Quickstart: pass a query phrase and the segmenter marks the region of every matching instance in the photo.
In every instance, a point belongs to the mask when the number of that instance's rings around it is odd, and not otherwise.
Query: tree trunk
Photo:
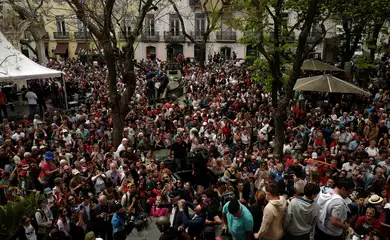
[[[382,28],[383,24],[382,20],[381,22],[374,25],[373,33],[372,36],[368,42],[369,47],[370,51],[370,63],[373,63],[375,60],[375,54],[377,50],[377,43],[380,31]]]
[[[38,62],[43,65],[47,64],[47,57],[46,57],[44,41],[43,39],[38,39],[40,40],[35,40],[36,46],[36,52],[37,54]]]
[[[275,125],[274,154],[275,156],[282,157],[283,155],[283,147],[285,136],[284,132],[285,130],[285,122],[287,119],[290,100],[293,96],[293,88],[296,82],[300,75],[301,68],[304,60],[307,56],[309,52],[306,48],[306,44],[309,33],[314,20],[315,14],[318,9],[318,4],[319,0],[311,0],[308,9],[308,13],[304,22],[302,30],[299,36],[298,45],[296,50],[295,59],[293,66],[292,72],[290,74],[289,80],[284,89],[284,94],[278,100],[278,106],[275,112],[275,119],[274,117]]]
[[[279,158],[283,156],[283,148],[285,136],[285,122],[287,119],[287,110],[286,112],[287,107],[283,108],[278,108],[275,113],[274,118],[275,131],[274,148],[274,157]],[[282,105],[284,104],[278,104],[280,105],[278,106]]]
[[[42,24],[38,22],[33,22],[29,27],[29,29],[33,37],[36,44],[36,50],[37,54],[38,62],[43,65],[47,64],[47,58],[45,52],[44,38],[46,34],[46,32],[43,24]]]
[[[200,49],[200,55],[199,60],[200,68],[203,72],[205,68],[205,60],[206,56],[205,56],[206,51],[206,47],[205,45],[207,44],[203,43],[198,45]]]
[[[113,131],[113,135],[112,138],[113,142],[113,146],[117,146],[116,147],[120,145],[122,140],[123,134],[124,125],[124,121],[126,116],[123,110],[117,107],[113,107],[112,110]],[[113,104],[117,106],[120,106],[120,103],[116,101],[113,101]]]

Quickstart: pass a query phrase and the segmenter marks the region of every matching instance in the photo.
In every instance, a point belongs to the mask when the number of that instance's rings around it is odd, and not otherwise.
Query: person
[[[57,168],[53,169],[53,165],[52,162],[54,159],[55,158],[53,152],[46,152],[44,156],[44,160],[41,164],[40,167],[41,167],[41,171],[39,175],[38,179],[43,186],[48,187],[50,179],[54,173],[59,172],[60,168]]]
[[[283,220],[285,213],[287,201],[283,196],[279,196],[279,187],[275,184],[270,184],[265,187],[266,193],[266,198],[268,202],[264,209],[262,223],[260,228],[257,233],[253,234],[256,239],[262,239],[277,240],[282,238],[284,234],[283,227]]]
[[[228,230],[231,235],[232,235],[234,239],[239,240],[251,240],[253,236],[253,218],[251,214],[248,209],[237,200],[233,199],[226,203],[223,207],[222,214],[223,224],[222,231],[225,232]]]
[[[53,225],[53,219],[54,221],[53,215],[47,204],[48,204],[46,199],[40,199],[38,203],[39,206],[34,216],[35,216],[36,221],[38,226],[37,236],[38,234],[38,240],[43,240],[46,235],[51,229]]]
[[[6,118],[8,118],[7,109],[7,105],[6,107],[7,100],[6,95],[2,90],[2,88],[0,88],[0,120],[2,117],[1,111],[3,111],[5,119]]]
[[[205,190],[204,195],[202,196],[206,211],[206,216],[204,232],[204,236],[206,240],[214,240],[215,238],[216,237],[220,235],[220,230],[222,222],[221,218],[220,218],[218,209],[219,209],[218,197],[216,192],[209,188]]]
[[[111,221],[114,214],[115,213],[114,204],[112,204],[108,203],[107,198],[104,194],[99,197],[99,203],[96,207],[94,211],[95,211],[97,222],[96,220],[97,226],[97,231],[100,237],[107,240],[112,240],[113,238],[112,232],[113,232]]]
[[[177,166],[177,171],[184,170],[188,169],[187,168],[187,158],[188,146],[186,142],[182,140],[182,137],[180,136],[179,135],[176,139],[175,143],[173,144],[172,145],[168,153],[169,156],[172,160],[172,156],[173,156],[174,162]]]
[[[335,239],[344,239],[343,232],[344,231],[350,230],[350,225],[347,220],[349,209],[346,202],[344,201],[352,192],[354,188],[353,180],[349,179],[339,179],[336,184],[336,186],[333,190],[333,192],[327,192],[321,191],[317,202],[319,211],[318,216],[315,232],[315,240]]]
[[[178,235],[176,231],[172,228],[170,222],[169,217],[165,216],[161,216],[157,218],[156,218],[155,222],[158,229],[162,234],[161,235],[159,238],[159,240],[169,240],[176,239]]]
[[[366,212],[365,216],[362,216],[357,219],[355,227],[357,233],[361,235],[366,235],[373,231],[375,231],[379,232],[380,230],[380,222],[375,216],[375,209],[371,207],[366,208]]]
[[[71,223],[69,218],[68,217],[68,213],[66,209],[66,208],[61,207],[59,210],[59,215],[56,224],[58,228],[58,230],[62,232],[68,239],[71,239],[71,235],[70,234],[71,230],[70,223]],[[79,209],[80,212],[83,212],[83,209]]]
[[[29,115],[31,119],[36,113],[37,111],[37,102],[38,98],[36,94],[33,92],[31,88],[29,88],[29,89],[25,95],[25,96],[27,99],[29,107]]]
[[[178,232],[182,232],[186,229],[191,238],[192,239],[196,239],[200,238],[201,235],[204,228],[205,220],[205,208],[203,208],[200,204],[194,208],[194,214],[190,220],[184,212],[184,208],[185,200],[182,200],[178,202],[178,207],[181,220],[182,218],[182,223],[178,228]]]
[[[37,229],[33,227],[32,223],[30,218],[26,216],[23,216],[20,221],[20,223],[21,223],[16,232],[10,239],[11,240],[36,240],[38,239],[37,234]]]
[[[317,220],[317,206],[314,200],[317,196],[320,191],[319,185],[312,183],[307,183],[304,189],[304,197],[297,197],[293,198],[288,206],[286,214],[284,221],[284,226],[286,230],[285,240],[310,240],[310,234],[314,232],[315,225]]]
[[[111,222],[115,240],[122,240],[126,239],[127,233],[126,229],[125,228],[125,224],[126,210],[121,205],[117,205],[116,207],[117,209],[112,218]]]

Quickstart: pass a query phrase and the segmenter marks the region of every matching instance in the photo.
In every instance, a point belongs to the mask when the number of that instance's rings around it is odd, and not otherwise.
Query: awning
[[[55,55],[60,55],[65,54],[68,48],[68,43],[57,43],[56,48],[54,52]]]
[[[81,50],[85,50],[87,45],[85,44],[87,43],[77,43],[77,45],[75,53],[76,54],[78,55]]]

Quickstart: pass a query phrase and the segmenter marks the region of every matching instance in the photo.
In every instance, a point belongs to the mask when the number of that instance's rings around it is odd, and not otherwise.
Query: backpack
[[[44,217],[44,221],[47,221],[47,217],[43,210],[38,208],[36,212],[30,217],[31,221],[31,225],[32,225],[34,229],[39,229],[37,221],[35,215],[38,212],[41,216],[41,217],[43,216]]]

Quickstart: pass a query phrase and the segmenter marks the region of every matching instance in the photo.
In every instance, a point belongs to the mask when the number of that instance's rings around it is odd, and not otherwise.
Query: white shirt
[[[28,91],[25,96],[27,98],[29,106],[30,105],[36,105],[37,103],[37,96],[34,92],[30,91]]]
[[[21,133],[17,133],[13,134],[12,139],[15,141],[19,141],[21,137],[22,138],[25,138],[25,135],[22,131]]]
[[[172,209],[172,211],[170,215],[170,221],[171,227],[173,227],[174,219],[175,214],[177,210],[177,208],[175,205]]]
[[[346,170],[348,173],[348,171],[352,171],[356,166],[357,168],[357,166],[354,162],[351,166],[348,161],[346,164],[345,162],[342,166],[342,170]]]
[[[37,236],[35,230],[32,226],[31,224],[27,227],[23,225],[23,226],[25,230],[25,235],[27,240],[37,240]]]

